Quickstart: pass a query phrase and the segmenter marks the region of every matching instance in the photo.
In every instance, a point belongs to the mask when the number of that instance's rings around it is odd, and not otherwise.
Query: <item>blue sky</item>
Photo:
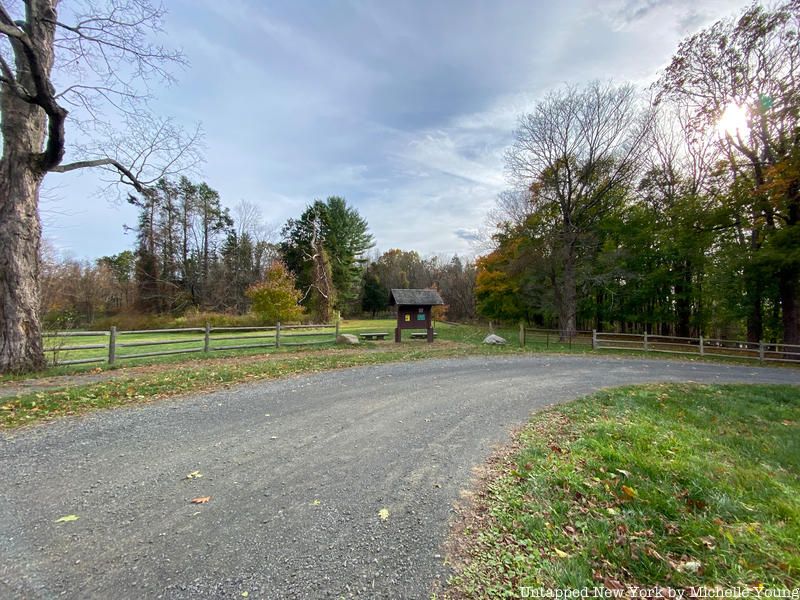
[[[474,254],[473,236],[483,226],[497,194],[505,187],[503,152],[511,141],[516,118],[552,87],[598,79],[647,85],[667,63],[682,38],[721,17],[737,13],[747,2],[729,0],[485,1],[344,1],[170,0],[165,28],[168,43],[181,47],[191,64],[177,73],[178,83],[157,92],[154,110],[189,127],[201,121],[205,132],[206,161],[191,178],[208,182],[231,208],[243,199],[259,206],[266,220],[279,226],[316,198],[341,195],[367,219],[379,249],[415,249],[424,254]],[[113,194],[98,195],[99,173],[84,172],[47,176],[43,198],[44,235],[63,253],[79,258],[93,258],[131,248],[134,239],[123,228],[136,222],[132,208],[115,202]]]

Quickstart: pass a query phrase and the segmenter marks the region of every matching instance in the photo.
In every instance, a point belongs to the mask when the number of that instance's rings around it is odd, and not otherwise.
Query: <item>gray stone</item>
[[[499,345],[506,344],[507,340],[495,334],[489,334],[483,341],[483,343],[493,345]]]
[[[340,334],[336,339],[337,344],[353,345],[357,345],[360,343],[358,337],[354,335],[350,334]]]

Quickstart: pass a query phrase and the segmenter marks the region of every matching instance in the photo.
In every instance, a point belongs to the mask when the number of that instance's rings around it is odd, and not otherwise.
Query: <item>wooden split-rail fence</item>
[[[627,350],[707,357],[742,358],[765,362],[800,363],[800,345],[765,342],[752,342],[702,337],[689,337],[667,336],[644,333],[640,334],[605,332],[590,330],[576,331],[574,335],[563,338],[558,330],[528,328],[521,324],[519,330],[519,339],[522,346],[532,342],[543,343],[548,347],[562,348],[566,346],[570,348],[583,346],[595,350]]]
[[[107,331],[71,331],[45,332],[43,336],[46,355],[51,366],[99,363],[115,364],[119,361],[188,353],[208,353],[220,351],[260,348],[275,348],[327,344],[335,342],[339,334],[339,322],[329,325],[283,325],[278,322],[275,326],[257,327],[213,327],[209,324],[202,328],[181,328],[121,331],[114,327]],[[88,339],[89,343],[79,344],[72,342],[76,338]]]

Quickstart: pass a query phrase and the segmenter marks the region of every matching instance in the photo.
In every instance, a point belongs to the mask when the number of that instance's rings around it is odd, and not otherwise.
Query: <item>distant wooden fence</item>
[[[203,328],[185,328],[118,331],[114,326],[108,331],[64,331],[43,333],[45,351],[49,358],[48,363],[53,366],[99,363],[114,364],[121,360],[136,359],[187,353],[206,353],[239,349],[305,346],[335,342],[339,333],[339,324],[327,325],[282,325],[278,322],[275,326],[259,327],[212,327],[208,324]],[[69,338],[105,338],[102,343],[94,343],[66,345]],[[181,348],[141,352],[139,348],[163,347],[181,344]],[[93,354],[90,356],[66,360],[62,358],[62,353]],[[132,353],[124,352],[125,349],[136,349]]]
[[[795,363],[800,362],[800,345],[792,345],[779,343],[753,342],[696,337],[682,337],[647,334],[631,334],[599,332],[593,331],[592,336],[592,349],[620,349],[711,357],[731,357],[751,359],[763,362],[780,362]]]
[[[528,342],[537,343],[544,343],[548,349],[551,345],[567,346],[571,349],[575,346],[580,346],[591,347],[592,343],[592,331],[586,331],[580,330],[575,332],[574,335],[562,338],[559,330],[553,329],[528,328],[521,324],[519,330],[519,337],[520,345],[524,347]]]
[[[519,328],[519,341],[521,346],[531,343],[540,343],[557,348],[582,346],[596,350],[628,350],[711,357],[731,357],[751,359],[766,362],[800,363],[800,345],[792,345],[779,343],[753,342],[696,337],[683,337],[646,334],[637,334],[602,332],[583,330],[576,331],[573,336],[562,338],[559,330],[530,328],[521,324]]]

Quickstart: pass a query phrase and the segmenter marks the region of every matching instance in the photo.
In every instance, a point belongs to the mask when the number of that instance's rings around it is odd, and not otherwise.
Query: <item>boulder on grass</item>
[[[354,335],[350,334],[341,334],[337,337],[336,342],[337,344],[352,345],[357,345],[360,343],[358,337]]]
[[[507,343],[506,339],[503,338],[495,334],[489,334],[483,341],[483,343],[493,345],[502,345]]]

